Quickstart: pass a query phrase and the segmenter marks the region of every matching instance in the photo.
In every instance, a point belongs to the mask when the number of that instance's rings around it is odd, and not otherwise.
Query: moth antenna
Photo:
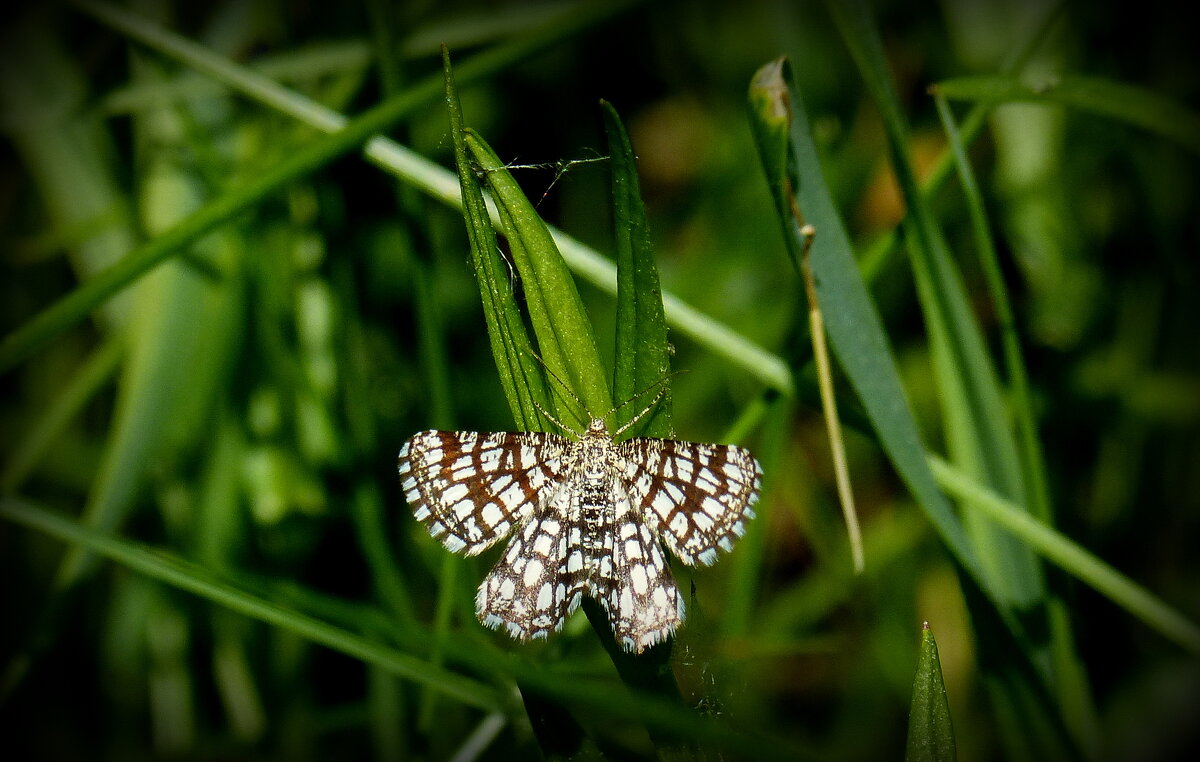
[[[553,380],[557,382],[562,392],[582,410],[587,414],[586,418],[590,419],[591,415],[583,401],[578,397],[558,374],[554,372],[537,352],[531,348],[530,351],[533,356],[542,366]],[[581,422],[586,423],[585,416],[580,416]],[[564,427],[562,427],[568,431],[573,431]]]
[[[583,434],[566,426],[548,411],[541,406],[536,400],[530,400],[535,408],[547,419],[553,423],[566,433],[570,434],[577,438],[581,438]]]
[[[628,429],[655,407],[668,390],[667,383],[673,377],[686,372],[686,370],[677,370],[669,373],[615,406],[605,416],[605,420],[609,419],[612,415],[634,401],[641,398],[651,390],[659,386],[663,387],[655,396],[653,400],[632,419],[621,427],[613,435],[614,439]]]
[[[665,385],[655,396],[652,401],[635,416],[611,435],[615,439],[638,422],[650,412],[667,392],[667,388]],[[613,412],[620,407],[619,405]]]

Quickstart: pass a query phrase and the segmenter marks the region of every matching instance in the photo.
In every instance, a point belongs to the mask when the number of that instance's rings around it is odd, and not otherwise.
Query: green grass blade
[[[1009,417],[979,326],[971,311],[961,277],[950,256],[934,216],[918,190],[915,174],[907,154],[907,136],[900,108],[890,82],[877,29],[865,3],[828,4],[882,114],[896,176],[909,209],[904,226],[919,297],[929,336],[948,448],[954,460],[1009,497],[1023,497],[1024,487],[1015,441],[1007,426]],[[1028,609],[1044,605],[1045,586],[1037,561],[1026,548],[968,516],[963,521],[985,571],[985,588],[1006,605]]]
[[[1021,465],[1025,478],[1025,504],[1029,512],[1045,524],[1053,524],[1053,513],[1047,485],[1046,465],[1035,420],[1028,379],[1014,317],[987,219],[982,196],[955,121],[945,100],[939,95],[935,99],[958,171],[980,259],[999,327],[1011,404],[1017,430]],[[1067,602],[1049,590],[1047,603],[1051,640],[1055,645],[1050,651],[1058,696],[1074,734],[1085,742],[1089,748],[1098,751],[1099,723],[1082,660],[1076,652]]]
[[[612,399],[591,326],[570,272],[547,227],[499,158],[481,138],[468,130],[465,136],[466,146],[490,187],[500,215],[501,228],[509,244],[514,264],[521,278],[528,312],[542,358],[549,370],[576,395],[584,410],[552,385],[552,396],[562,424],[587,424],[586,416],[604,416],[612,407]]]
[[[72,57],[54,30],[52,14],[24,13],[14,15],[0,30],[0,110],[5,116],[0,129],[29,173],[55,236],[67,240],[67,256],[79,278],[87,279],[115,264],[138,240],[137,228],[119,178],[122,170],[113,164],[118,153],[114,141],[87,112],[87,105],[92,96],[85,63]],[[98,316],[103,327],[115,329],[130,318],[131,295],[105,303]]]
[[[182,251],[191,243],[266,199],[289,184],[353,150],[393,123],[440,99],[444,93],[442,77],[432,75],[402,93],[387,99],[333,133],[300,147],[286,159],[258,173],[247,173],[251,178],[245,185],[225,192],[159,236],[134,249],[109,268],[104,270],[0,340],[0,373],[6,372],[73,325],[156,266]],[[457,68],[459,79],[477,78],[520,59],[557,39],[544,33],[522,38],[472,58]]]
[[[16,498],[4,498],[0,503],[0,517],[80,546],[158,581],[192,593],[244,615],[280,628],[419,684],[426,686],[466,705],[491,711],[501,708],[504,703],[492,687],[444,670],[434,669],[420,659],[392,648],[385,647],[357,635],[246,592],[221,581],[205,569],[161,551],[90,529],[38,506]]]
[[[1200,154],[1200,114],[1173,100],[1143,88],[1098,77],[1066,76],[1034,84],[1024,82],[1016,77],[1005,75],[976,75],[945,80],[930,87],[930,92],[951,100],[985,101],[993,103],[1024,102],[1063,105],[1080,111],[1110,118],[1145,130],[1173,141],[1194,154]]]
[[[467,145],[463,119],[447,50],[442,50],[447,106],[463,202],[463,209],[477,282],[480,289],[486,325],[501,383],[518,427],[524,430],[544,430],[548,423],[543,421],[536,406],[551,410],[550,396],[545,384],[543,370],[538,366],[505,266],[498,253],[496,236]]]
[[[205,235],[288,184],[354,148],[370,136],[403,115],[435,98],[432,86],[438,84],[436,80],[427,80],[424,86],[385,102],[354,122],[343,131],[317,140],[301,148],[275,166],[253,177],[244,187],[229,191],[214,199],[160,235],[132,251],[114,265],[100,273],[8,335],[0,343],[0,373],[9,370],[44,344],[84,318],[108,299],[125,289],[151,270]]]
[[[795,171],[800,179],[797,194],[805,219],[817,229],[810,255],[820,298],[826,313],[826,328],[836,357],[858,395],[886,453],[909,490],[958,562],[973,574],[982,577],[981,567],[960,523],[937,486],[923,456],[924,450],[880,320],[858,271],[848,237],[824,180],[801,94],[793,85],[785,60],[765,65],[755,76],[750,90],[751,116],[760,153],[767,172]],[[775,197],[786,238],[791,239],[794,227],[789,201],[782,196]],[[786,189],[786,176],[771,179],[773,189]]]
[[[920,654],[912,694],[905,762],[952,762],[957,759],[957,754],[953,727],[936,642],[929,625],[925,622],[922,632]]]
[[[1066,4],[1065,0],[1058,0],[1057,4],[1044,11],[1032,34],[1015,49],[1000,69],[1006,73],[1020,70],[1041,47],[1047,37],[1052,34],[1062,16]],[[861,259],[864,279],[874,283],[902,239],[896,227],[890,232],[881,237],[865,251]],[[934,197],[954,171],[955,164],[952,150],[946,147],[929,168],[922,185],[921,192],[927,203],[931,203]],[[964,145],[970,145],[983,129],[995,104],[987,100],[976,103],[964,119],[959,132]]]
[[[116,412],[100,469],[92,486],[84,513],[87,524],[110,531],[120,525],[131,510],[150,469],[179,455],[207,426],[207,421],[240,346],[244,305],[236,258],[247,247],[231,228],[194,242],[187,253],[191,259],[171,261],[140,282],[134,296],[135,309],[144,319],[132,322],[126,336],[127,360],[119,382]],[[139,136],[154,147],[146,150],[139,212],[149,235],[166,229],[201,205],[205,193],[195,163],[206,147],[175,142],[166,134],[181,121],[176,111],[150,111],[135,121]],[[68,587],[85,571],[84,555],[71,551],[61,567],[57,583]],[[200,262],[225,276],[214,279],[198,273],[189,262]],[[144,67],[143,76],[153,80],[155,73]]]
[[[645,416],[629,430],[628,436],[669,437],[672,433],[670,384],[663,385],[670,371],[667,332],[659,276],[637,174],[636,159],[627,133],[616,111],[609,103],[602,101],[601,105],[609,149],[616,238],[616,261],[617,269],[615,361],[613,388],[614,401],[618,406],[612,425],[615,431],[639,414],[650,396],[634,402],[634,396],[663,389],[663,394],[653,412]]]
[[[976,478],[1010,498],[1024,499],[1024,479],[1014,437],[1008,427],[1009,418],[983,337],[969,305],[960,274],[950,256],[936,220],[921,195],[907,152],[908,140],[897,97],[892,88],[877,27],[866,3],[831,3],[827,5],[883,117],[894,171],[909,211],[904,222],[905,236],[930,345],[948,449],[954,462]],[[1043,569],[1031,549],[969,510],[962,520],[985,572],[981,585],[982,592],[1002,607],[1000,613],[1016,637],[1016,647],[1006,647],[1002,633],[980,639],[980,647],[993,657],[983,659],[1008,748],[1031,748],[1047,755],[1078,746],[1077,740],[1065,737],[1061,721],[1033,725],[1016,719],[1030,706],[1043,705],[1034,713],[1061,718],[1063,707],[1052,702],[1046,686],[1051,685],[1047,598]],[[975,622],[983,622],[991,612],[977,612]]]
[[[128,12],[107,4],[86,2],[81,6],[102,22],[172,58],[205,73],[234,90],[320,130],[333,133],[344,128],[349,120],[331,109],[254,71]],[[793,378],[785,362],[727,326],[702,313],[667,291],[661,295],[667,322],[676,331],[785,395],[793,393]],[[367,159],[433,198],[457,210],[463,209],[457,176],[395,141],[376,135],[363,148]],[[624,3],[585,4],[564,23],[534,33],[476,56],[455,68],[455,76],[459,83],[479,79],[552,42],[605,19],[627,7]],[[615,264],[569,235],[550,228],[565,260],[575,273],[607,293],[616,293],[617,277]]]
[[[944,489],[960,498],[974,510],[1012,534],[1065,571],[1098,591],[1149,626],[1191,653],[1200,653],[1200,627],[1157,597],[1049,526],[1036,520],[1011,501],[980,484],[945,461],[931,457],[930,465]]]
[[[150,578],[197,595],[233,611],[277,627],[434,690],[451,699],[485,710],[502,711],[507,707],[493,687],[430,665],[417,657],[378,644],[353,633],[225,583],[209,571],[157,549],[95,531],[21,499],[11,497],[0,499],[0,517],[71,543],[83,544],[93,553],[112,560]],[[456,660],[521,680],[524,687],[592,714],[637,720],[667,737],[687,739],[765,759],[814,759],[818,757],[783,740],[741,730],[699,716],[676,701],[635,688],[627,692],[613,691],[609,682],[582,679],[576,674],[561,674],[521,659],[505,659],[479,648],[478,643],[456,640],[448,652]],[[338,617],[347,621],[365,621],[360,607]],[[339,599],[330,599],[344,609]]]
[[[53,443],[87,404],[114,376],[118,370],[124,353],[123,341],[110,338],[82,362],[77,372],[64,386],[55,401],[35,419],[30,429],[21,438],[21,447],[14,451],[0,474],[0,490],[8,494],[18,490]]]

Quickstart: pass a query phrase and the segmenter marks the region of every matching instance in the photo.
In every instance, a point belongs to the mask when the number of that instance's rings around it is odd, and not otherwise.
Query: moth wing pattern
[[[405,496],[416,518],[450,551],[474,556],[501,540],[526,521],[536,510],[544,491],[561,480],[560,456],[570,443],[562,437],[538,432],[486,434],[482,433],[429,430],[416,433],[400,449],[398,470]]]

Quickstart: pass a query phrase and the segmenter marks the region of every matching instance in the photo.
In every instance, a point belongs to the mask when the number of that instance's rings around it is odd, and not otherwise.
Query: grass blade
[[[123,341],[110,338],[81,363],[77,373],[70,379],[52,405],[40,414],[27,433],[21,437],[22,445],[5,464],[0,475],[0,489],[5,493],[12,493],[18,490],[56,439],[87,404],[117,373],[124,352]]]
[[[910,212],[905,221],[906,239],[931,346],[948,447],[955,461],[1011,498],[1023,496],[1024,488],[1015,443],[1005,424],[1009,419],[979,326],[969,307],[962,279],[949,254],[933,214],[919,192],[914,171],[906,153],[907,137],[899,106],[889,80],[880,41],[868,8],[863,3],[829,4],[832,12],[884,117],[894,169]],[[992,532],[991,528],[964,518],[964,524],[984,567],[986,587],[1005,605],[1025,608],[1041,606],[1046,595],[1038,564],[1026,548]]]
[[[6,372],[130,285],[155,266],[180,253],[191,243],[295,181],[358,147],[393,123],[438,100],[444,93],[442,77],[432,75],[402,93],[385,100],[331,134],[300,147],[286,159],[260,172],[248,174],[252,179],[239,188],[228,190],[161,235],[132,250],[112,266],[104,270],[0,340],[0,373]],[[559,39],[558,35],[546,30],[513,41],[472,58],[457,68],[459,79],[477,78],[510,64]],[[88,3],[88,8],[98,13],[104,8],[103,18],[113,24],[117,17],[129,24],[129,19],[114,13],[112,6]]]
[[[1092,587],[1161,634],[1192,653],[1200,653],[1200,627],[1151,593],[1049,526],[1038,521],[1009,500],[980,484],[945,461],[931,457],[930,465],[942,486],[998,526],[1011,533],[1068,573]]]
[[[1011,405],[1017,431],[1022,471],[1025,476],[1025,504],[1029,512],[1045,524],[1053,524],[1053,514],[1047,483],[1046,465],[1035,420],[1028,379],[1014,317],[987,219],[983,200],[957,126],[946,101],[939,95],[935,99],[958,171],[963,192],[970,216],[979,256],[1000,331]],[[1047,611],[1052,640],[1059,646],[1050,650],[1058,696],[1073,732],[1093,751],[1099,751],[1099,722],[1081,659],[1072,646],[1074,640],[1067,604],[1061,596],[1050,594],[1047,600]]]
[[[907,744],[905,758],[906,762],[952,762],[957,759],[953,727],[935,639],[927,622],[923,625],[920,654],[912,693]]]
[[[192,593],[249,617],[283,629],[437,691],[466,705],[492,711],[502,708],[503,702],[492,687],[447,671],[433,668],[418,658],[371,641],[234,587],[218,579],[205,569],[162,552],[88,528],[18,498],[4,498],[0,503],[0,517],[83,547],[96,554],[115,561],[148,577]]]
[[[970,475],[1012,499],[1024,499],[1025,486],[1015,440],[1007,425],[1009,417],[978,325],[970,309],[962,279],[951,258],[935,218],[920,193],[907,152],[907,134],[900,108],[888,74],[879,33],[866,2],[827,5],[882,115],[894,169],[909,212],[903,224],[930,345],[948,449],[953,460]],[[1011,749],[1032,748],[1049,755],[1076,745],[1074,740],[1062,737],[1060,723],[1050,722],[1035,726],[1014,720],[1019,709],[1043,700],[1051,683],[1048,628],[1047,592],[1041,563],[1030,549],[971,511],[962,520],[985,572],[979,587],[1001,607],[1000,613],[1016,637],[1016,647],[1008,648],[999,634],[980,638],[981,650],[991,650],[993,658],[983,660],[995,678],[990,683],[1000,716],[1006,719],[1004,736]],[[1027,685],[1030,673],[1021,661],[1028,660],[1042,685]],[[1062,705],[1047,705],[1037,711],[1061,716]],[[991,612],[979,612],[975,622],[982,622]]]
[[[824,181],[802,97],[794,85],[785,59],[766,64],[755,76],[751,86],[751,112],[763,162],[771,177],[781,224],[785,225],[785,238],[794,243],[794,225],[789,200],[778,193],[786,188],[786,169],[793,160],[800,180],[797,196],[805,218],[818,231],[810,253],[819,297],[826,309],[826,326],[834,353],[858,395],[885,452],[954,557],[971,574],[982,577],[981,567],[962,527],[936,483],[921,454],[924,450],[880,320],[857,269],[847,234]]]
[[[140,17],[109,4],[80,0],[80,6],[104,23],[166,55],[211,76],[232,89],[324,132],[338,132],[350,121],[346,117],[296,91],[284,87],[260,73],[231,61]],[[661,295],[667,323],[681,334],[782,393],[793,394],[793,378],[785,362],[722,323],[702,313],[667,291]],[[587,4],[564,22],[477,55],[456,68],[456,79],[460,82],[476,80],[532,53],[539,48],[607,18],[628,7],[626,3]],[[457,176],[402,145],[381,136],[372,137],[363,148],[366,158],[434,199],[456,209],[463,209]],[[551,233],[569,267],[581,277],[607,293],[616,293],[617,275],[615,264],[569,235],[551,227]]]
[[[1098,77],[1066,76],[1035,84],[1027,84],[1016,77],[1005,75],[976,75],[945,80],[930,87],[930,92],[951,100],[985,101],[992,103],[1017,102],[1059,104],[1084,112],[1106,117],[1146,130],[1175,142],[1194,154],[1200,154],[1200,114],[1175,101],[1143,88]]]
[[[641,404],[627,404],[637,396],[662,388],[664,393],[653,412],[645,416],[628,432],[628,436],[668,437],[672,434],[670,384],[665,382],[670,371],[667,332],[657,265],[651,245],[649,228],[640,192],[635,155],[624,127],[612,105],[602,100],[601,105],[609,147],[616,240],[616,260],[618,279],[616,297],[616,339],[613,389],[614,401],[618,406],[612,425],[615,431],[641,412]]]
[[[524,430],[543,430],[547,426],[537,408],[551,409],[550,396],[546,387],[542,369],[538,366],[504,264],[498,254],[496,236],[467,145],[464,125],[448,51],[443,48],[443,62],[447,107],[463,201],[463,209],[477,282],[481,293],[485,322],[501,383],[518,427]]]
[[[500,159],[481,138],[468,130],[465,136],[466,147],[490,186],[500,214],[501,228],[509,244],[514,263],[522,281],[528,312],[545,366],[576,395],[584,410],[577,410],[574,401],[552,392],[561,423],[580,422],[586,427],[586,416],[604,416],[612,407],[612,400],[590,322],[587,318],[571,275],[548,229]]]

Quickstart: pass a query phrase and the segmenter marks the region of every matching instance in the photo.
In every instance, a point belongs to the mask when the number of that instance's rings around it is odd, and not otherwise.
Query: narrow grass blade
[[[164,551],[93,530],[17,497],[0,498],[0,517],[70,543],[84,544],[93,552],[152,579],[195,594],[228,609],[318,643],[397,676],[437,690],[446,697],[486,711],[511,713],[509,703],[491,686],[436,667],[405,652],[380,645],[351,632],[226,583],[212,573]],[[583,679],[576,673],[564,674],[521,659],[495,653],[474,641],[456,640],[448,653],[459,662],[514,679],[519,678],[525,688],[591,713],[614,718],[637,720],[671,737],[688,739],[762,759],[818,759],[816,754],[778,738],[734,728],[699,716],[677,702],[642,690],[613,691],[610,681]],[[330,598],[335,608],[345,609],[342,620],[386,624],[386,618],[367,616],[372,610]],[[306,597],[298,591],[276,593],[286,598]]]
[[[664,392],[654,409],[629,430],[628,436],[668,437],[672,435],[670,385],[667,380],[670,369],[667,333],[660,283],[637,173],[636,158],[627,134],[616,111],[609,103],[602,101],[601,105],[609,147],[616,240],[616,262],[618,278],[616,298],[616,336],[613,394],[617,408],[612,427],[618,430],[639,413],[650,394],[660,388]],[[647,395],[639,401],[634,400],[636,395]]]
[[[572,421],[587,425],[586,416],[604,416],[612,407],[612,399],[591,326],[569,270],[549,231],[515,180],[491,148],[478,136],[468,130],[465,136],[466,147],[489,185],[500,214],[501,228],[509,244],[514,264],[520,276],[529,316],[545,366],[578,397],[579,404],[557,392],[551,394],[562,423],[569,425]],[[580,402],[585,410],[577,409]]]
[[[19,489],[57,438],[95,395],[112,379],[118,370],[124,351],[123,341],[110,338],[82,362],[77,372],[63,387],[58,397],[34,421],[27,433],[21,437],[21,446],[14,451],[0,474],[0,490],[11,494]]]
[[[1016,46],[1001,66],[1001,72],[1008,73],[1019,71],[1043,45],[1047,38],[1053,33],[1064,14],[1067,0],[1058,0],[1055,4],[1043,10],[1040,18],[1029,37]],[[861,258],[863,276],[869,282],[873,282],[880,274],[901,240],[900,230],[896,229],[881,237],[864,252]],[[928,204],[934,197],[954,171],[954,162],[952,152],[948,147],[930,165],[923,181],[921,191]],[[964,145],[969,145],[982,130],[995,104],[985,100],[977,103],[962,121],[960,133]]]
[[[805,219],[817,230],[811,253],[819,298],[826,307],[826,325],[833,351],[862,402],[883,449],[956,560],[973,575],[983,577],[980,564],[960,524],[924,462],[923,448],[880,320],[857,269],[847,234],[826,186],[801,95],[793,85],[786,61],[781,59],[761,68],[752,81],[750,94],[752,121],[762,160],[771,180],[785,239],[794,242],[795,225],[790,200],[780,192],[794,188]],[[798,189],[788,181],[792,161],[800,181]]]
[[[353,150],[393,123],[438,100],[445,93],[441,76],[430,76],[402,93],[390,98],[350,121],[335,132],[298,148],[290,157],[261,172],[248,174],[252,179],[242,186],[223,193],[161,235],[132,250],[115,264],[101,272],[0,340],[0,373],[6,372],[73,325],[156,266],[185,250],[188,245],[274,194],[289,184]],[[558,35],[545,30],[480,54],[457,68],[459,78],[476,78],[508,65],[559,39]]]
[[[1052,524],[1054,515],[1050,501],[1045,463],[1033,408],[1026,369],[1014,316],[987,218],[982,194],[978,186],[957,125],[945,99],[938,94],[935,102],[950,144],[971,221],[980,260],[999,327],[1012,410],[1018,437],[1018,450],[1025,479],[1024,501],[1028,511],[1045,524]],[[1051,640],[1058,645],[1050,650],[1057,694],[1073,732],[1092,750],[1099,751],[1099,722],[1082,660],[1076,651],[1067,602],[1048,590],[1047,609]]]
[[[869,7],[861,1],[849,3],[826,3],[882,115],[894,170],[909,211],[904,223],[905,235],[929,340],[948,449],[954,462],[973,476],[1009,498],[1024,500],[1024,477],[999,384],[977,321],[970,309],[965,288],[929,206],[921,195],[907,151],[908,139],[899,103],[889,78],[881,40]],[[990,683],[1005,737],[1011,748],[1029,747],[1047,755],[1078,746],[1076,740],[1064,736],[1061,721],[1035,725],[1014,721],[1019,708],[1044,702],[1038,712],[1061,718],[1062,707],[1049,700],[1050,686],[1047,592],[1041,562],[1029,548],[972,512],[967,512],[962,520],[985,575],[975,581],[986,596],[1000,605],[1000,614],[1016,638],[1016,647],[1004,647],[1001,636],[980,638],[981,651],[991,651],[981,662],[992,676]],[[973,612],[977,626],[992,612]],[[1031,677],[1041,684],[1027,684]]]
[[[172,58],[205,73],[234,90],[319,130],[332,133],[345,128],[348,118],[294,90],[290,90],[260,73],[234,62],[138,16],[108,4],[81,0],[81,7],[106,24]],[[785,362],[722,323],[702,313],[667,291],[661,297],[667,322],[674,330],[782,393],[792,395],[794,381]],[[586,3],[564,21],[475,56],[455,68],[459,83],[479,79],[543,47],[621,12],[629,3]],[[364,145],[364,157],[435,199],[457,210],[462,208],[458,177],[431,161],[386,137],[375,136]],[[550,228],[566,262],[576,274],[607,293],[616,293],[617,275],[614,263],[562,231]]]
[[[1136,86],[1097,77],[1065,76],[1034,84],[1027,83],[1014,76],[1002,75],[977,75],[942,81],[930,87],[930,92],[951,100],[985,101],[990,103],[1019,102],[1058,104],[1132,125],[1173,141],[1194,154],[1200,154],[1200,113],[1161,95]]]
[[[551,410],[550,396],[545,385],[543,371],[538,365],[504,264],[498,252],[496,236],[467,145],[464,125],[448,51],[443,48],[443,63],[446,99],[463,203],[463,209],[477,282],[480,289],[486,325],[501,383],[518,427],[524,430],[543,430],[550,424],[543,421],[538,409]]]
[[[1060,533],[1030,516],[1011,501],[975,481],[947,462],[930,457],[930,465],[944,489],[959,498],[990,521],[1019,538],[1030,547],[1068,573],[1092,587],[1158,632],[1190,652],[1200,654],[1200,626]]]
[[[978,322],[971,312],[960,273],[952,260],[934,216],[918,190],[915,174],[907,154],[907,136],[899,105],[890,82],[877,29],[865,2],[828,4],[882,114],[896,176],[910,212],[903,227],[929,337],[948,447],[954,460],[1010,498],[1024,497],[1024,484],[1014,439],[1007,426],[1009,418]],[[968,517],[963,520],[985,572],[985,587],[1006,605],[1028,609],[1044,605],[1045,590],[1040,568],[1029,550]]]
[[[957,755],[953,727],[935,639],[927,621],[922,628],[921,647],[911,700],[908,735],[905,758],[905,762],[955,762]]]
[[[0,128],[28,172],[55,235],[67,239],[66,255],[81,280],[90,278],[116,263],[137,242],[137,228],[121,186],[121,169],[114,165],[117,152],[110,134],[88,112],[89,101],[94,98],[84,63],[67,50],[52,26],[54,14],[25,12],[10,15],[0,29],[0,112],[5,115]],[[106,328],[115,328],[125,323],[131,311],[130,294],[100,307],[99,324]]]
[[[187,256],[224,275],[216,280],[199,273],[186,261],[174,260],[141,281],[133,302],[141,319],[131,322],[126,334],[127,360],[120,378],[116,410],[102,463],[89,493],[84,520],[91,526],[112,531],[128,516],[151,468],[180,455],[206,426],[213,402],[218,398],[241,342],[244,306],[237,257],[246,247],[235,231],[227,228],[190,245]],[[203,204],[205,190],[194,163],[210,146],[186,144],[166,135],[180,118],[175,110],[151,110],[135,120],[138,138],[153,147],[144,152],[139,212],[150,235],[168,228]],[[72,549],[59,570],[58,585],[70,586],[86,571],[85,556]],[[142,67],[142,76],[153,81],[157,74],[149,67]]]
[[[158,581],[195,594],[249,617],[280,628],[435,690],[466,705],[490,711],[500,709],[504,704],[492,687],[444,670],[433,669],[421,659],[371,641],[234,587],[218,579],[206,570],[161,551],[93,530],[19,498],[4,498],[0,503],[0,517],[80,546]]]

